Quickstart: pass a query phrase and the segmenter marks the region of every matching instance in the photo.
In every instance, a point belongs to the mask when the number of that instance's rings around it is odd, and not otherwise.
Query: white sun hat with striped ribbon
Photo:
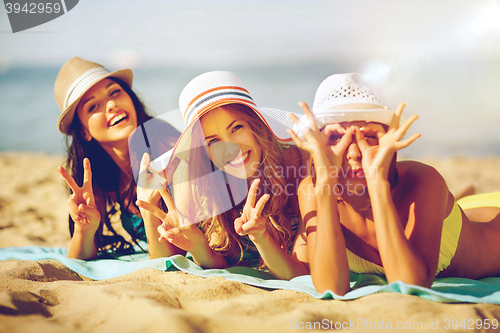
[[[69,134],[70,127],[74,117],[76,107],[83,96],[92,86],[104,79],[110,77],[114,77],[121,80],[131,88],[133,77],[131,69],[125,69],[112,72],[108,70],[100,64],[82,59],[78,57],[73,57],[65,63],[59,72],[55,82],[54,91],[56,101],[62,112],[58,119],[57,124],[59,131],[65,134]]]
[[[153,161],[150,165],[149,170],[156,173],[163,171],[172,160],[174,155],[182,160],[188,159],[189,155],[187,152],[191,148],[191,134],[193,127],[200,119],[204,115],[210,111],[218,107],[230,104],[241,104],[250,108],[264,123],[278,140],[284,142],[291,142],[292,140],[286,129],[292,129],[294,124],[287,116],[289,112],[272,108],[258,107],[240,79],[233,73],[226,71],[213,71],[199,75],[187,84],[180,95],[179,102],[180,110],[183,116],[186,127],[174,148]]]

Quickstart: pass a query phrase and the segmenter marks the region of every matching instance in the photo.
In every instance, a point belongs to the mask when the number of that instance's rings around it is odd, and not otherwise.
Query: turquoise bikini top
[[[124,210],[121,210],[121,218],[122,224],[124,228],[131,236],[143,241],[147,243],[147,239],[144,224],[141,225],[143,219],[139,217]]]

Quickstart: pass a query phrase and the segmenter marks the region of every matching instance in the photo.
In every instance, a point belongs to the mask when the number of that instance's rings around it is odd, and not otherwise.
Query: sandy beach
[[[80,276],[55,260],[33,261],[0,261],[0,332],[220,332],[286,332],[306,329],[316,322],[316,328],[332,328],[329,323],[357,323],[342,328],[346,331],[365,331],[368,323],[391,322],[393,330],[399,322],[401,330],[424,332],[438,329],[444,330],[446,320],[466,320],[466,326],[477,319],[500,319],[500,306],[488,304],[446,304],[429,301],[418,297],[392,293],[378,293],[351,301],[320,300],[301,292],[285,290],[267,290],[220,278],[203,278],[182,272],[164,272],[153,269],[146,269],[107,280],[96,281]],[[66,207],[67,193],[62,179],[55,168],[62,163],[62,157],[42,154],[8,152],[0,154],[0,247],[25,246],[68,247],[70,242]],[[474,185],[478,193],[500,190],[500,157],[438,159],[429,157],[422,160],[440,171],[454,194],[468,184]]]

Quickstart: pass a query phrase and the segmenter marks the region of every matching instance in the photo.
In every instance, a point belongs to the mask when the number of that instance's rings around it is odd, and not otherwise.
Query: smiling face
[[[120,142],[127,142],[129,136],[137,126],[137,114],[133,103],[130,97],[119,84],[110,79],[104,79],[93,86],[85,93],[77,107],[76,112],[81,123],[84,138],[89,141],[93,138],[102,145],[113,146]]]
[[[222,106],[212,110],[203,116],[200,120],[201,126],[209,156],[213,163],[220,169],[238,178],[249,178],[255,174],[261,162],[262,156],[262,150],[256,139],[248,121],[243,118],[240,112],[235,111],[235,107]]]

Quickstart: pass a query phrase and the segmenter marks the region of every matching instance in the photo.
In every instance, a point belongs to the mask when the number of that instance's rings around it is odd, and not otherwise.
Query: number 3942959
[[[8,14],[14,13],[18,13],[22,12],[28,14],[46,13],[48,14],[53,13],[57,13],[56,14],[60,12],[62,8],[60,3],[35,3],[37,2],[26,3],[22,4],[13,2],[15,3],[5,3],[6,10]]]

